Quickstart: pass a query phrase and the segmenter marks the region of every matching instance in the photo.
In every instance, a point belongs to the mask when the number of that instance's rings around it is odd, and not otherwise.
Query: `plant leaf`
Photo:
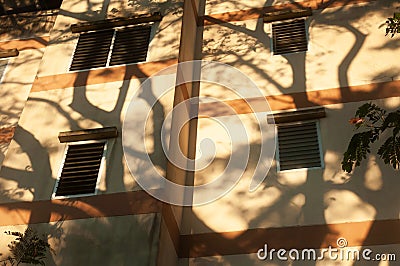
[[[400,136],[396,137],[392,136],[387,139],[383,145],[379,148],[378,153],[385,163],[385,164],[389,164],[395,169],[399,169],[400,167]]]
[[[341,163],[342,165],[342,169],[347,172],[351,172],[354,166],[359,166],[362,160],[366,158],[367,154],[370,153],[370,148],[371,140],[375,134],[371,130],[363,132],[354,134],[350,141],[350,142],[346,151],[344,154],[344,157]]]

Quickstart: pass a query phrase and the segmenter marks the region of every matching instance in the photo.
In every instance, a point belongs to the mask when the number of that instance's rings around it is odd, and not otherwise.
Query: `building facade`
[[[0,231],[24,231],[28,226],[46,235],[55,253],[47,256],[45,265],[385,265],[397,265],[400,258],[400,221],[399,172],[384,164],[374,151],[349,175],[341,170],[342,156],[354,131],[348,122],[360,105],[371,102],[390,111],[400,107],[399,36],[386,37],[384,23],[400,6],[397,1],[334,0],[330,1],[229,1],[131,0],[87,1],[65,0],[56,5],[33,1],[29,4],[1,2],[0,63]],[[206,193],[175,194],[156,182],[145,189],[140,181],[148,176],[151,170],[175,184],[191,186],[207,185],[222,177],[222,187],[209,187]],[[194,170],[176,165],[177,145],[164,152],[163,141],[173,143],[174,136],[179,144],[179,154],[191,159],[212,158],[200,169]],[[151,192],[163,189],[186,204],[160,200]],[[175,65],[193,60],[216,61],[218,65],[203,63],[201,73],[196,65],[186,65],[181,69]],[[0,254],[8,255],[7,245],[13,238],[5,235],[0,238]],[[323,252],[331,247],[351,256],[339,258]],[[179,112],[177,107],[191,99],[198,99]],[[263,258],[267,249],[276,251],[272,257]],[[304,250],[317,257],[300,258]],[[203,195],[218,195],[209,200],[202,200]],[[262,135],[265,127],[274,134]],[[173,85],[167,90],[162,90],[171,80]],[[231,66],[238,72],[224,72]],[[173,71],[159,73],[166,68]]]

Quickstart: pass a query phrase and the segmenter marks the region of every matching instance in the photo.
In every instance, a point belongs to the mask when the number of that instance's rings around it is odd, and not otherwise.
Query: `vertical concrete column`
[[[203,29],[199,20],[199,14],[203,14],[205,5],[202,0],[184,0],[184,6],[178,62],[183,63],[201,59]],[[179,253],[179,244],[180,232],[182,224],[182,214],[185,208],[191,208],[189,207],[176,206],[169,204],[164,204],[162,212],[162,223],[161,227],[158,260],[158,265],[168,266],[177,265]],[[198,104],[194,103],[187,106],[188,108],[183,112],[173,112],[172,117],[171,131],[175,127],[179,127],[179,135],[178,137],[179,147],[170,145],[169,156],[173,158],[176,153],[180,151],[187,159],[194,159],[196,150],[197,119],[189,119],[191,114],[197,116],[198,110]],[[183,102],[199,95],[199,82],[192,82],[200,78],[200,68],[196,65],[185,65],[185,70],[178,67],[176,80],[178,85],[175,88],[174,103],[174,107]],[[193,185],[194,172],[179,168],[170,161],[167,164],[167,179],[181,185]],[[191,200],[192,195],[180,195],[183,201]]]

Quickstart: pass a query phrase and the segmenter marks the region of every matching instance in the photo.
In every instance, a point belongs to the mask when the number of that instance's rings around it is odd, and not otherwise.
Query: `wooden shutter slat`
[[[148,48],[149,43],[150,39],[151,26],[136,26],[138,27],[124,28],[126,29],[117,30],[116,33],[113,49],[111,57],[110,65],[128,64],[141,62],[146,60]]]
[[[313,149],[306,152],[304,151],[293,152],[287,153],[286,152],[283,158],[286,162],[291,161],[297,161],[299,160],[299,156],[301,156],[300,161],[302,161],[306,159],[318,159],[319,161],[319,150],[318,153],[312,151],[315,151],[315,149]]]
[[[275,55],[281,54],[297,52],[307,51],[308,47],[306,35],[305,23],[305,19],[297,19],[286,22],[277,23],[272,25],[273,45],[273,51]]]
[[[280,170],[285,170],[301,168],[321,167],[321,159],[316,122],[306,123],[291,125],[278,125],[278,142],[279,162]]]
[[[83,33],[80,35],[71,66],[69,71],[81,70],[99,67],[106,67],[110,51],[112,48],[111,55],[110,66],[124,64],[138,63],[146,60],[150,38],[151,26],[147,25],[148,26],[138,26],[119,29],[103,30],[103,31]],[[111,48],[111,44],[115,33],[114,43]]]
[[[95,192],[98,177],[105,144],[104,142],[98,142],[96,143],[88,143],[68,146],[68,148],[64,164],[55,193],[56,196],[66,196],[93,193]]]
[[[82,33],[79,38],[77,46],[74,54],[72,63],[70,69],[71,71],[88,69],[96,67],[105,67],[108,59],[108,56],[114,32],[114,30],[105,30],[96,32]]]

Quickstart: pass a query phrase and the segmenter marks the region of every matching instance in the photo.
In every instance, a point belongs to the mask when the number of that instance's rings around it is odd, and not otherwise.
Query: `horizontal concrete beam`
[[[272,114],[267,115],[267,119],[268,123],[273,124],[273,123],[277,124],[282,123],[288,123],[292,122],[309,120],[322,118],[326,117],[325,108],[323,107],[317,107],[319,108],[304,109],[300,110],[283,112]]]
[[[287,250],[292,249],[316,249],[332,247],[337,247],[337,240],[345,237],[348,247],[400,244],[400,232],[398,229],[400,225],[400,220],[395,220],[384,220],[353,222],[332,224],[309,225],[275,228],[257,228],[240,231],[222,232],[215,232],[187,235],[181,235],[179,257],[184,258],[189,258],[213,256],[218,256],[255,253],[267,243],[269,250],[273,249],[277,250],[282,248]]]

